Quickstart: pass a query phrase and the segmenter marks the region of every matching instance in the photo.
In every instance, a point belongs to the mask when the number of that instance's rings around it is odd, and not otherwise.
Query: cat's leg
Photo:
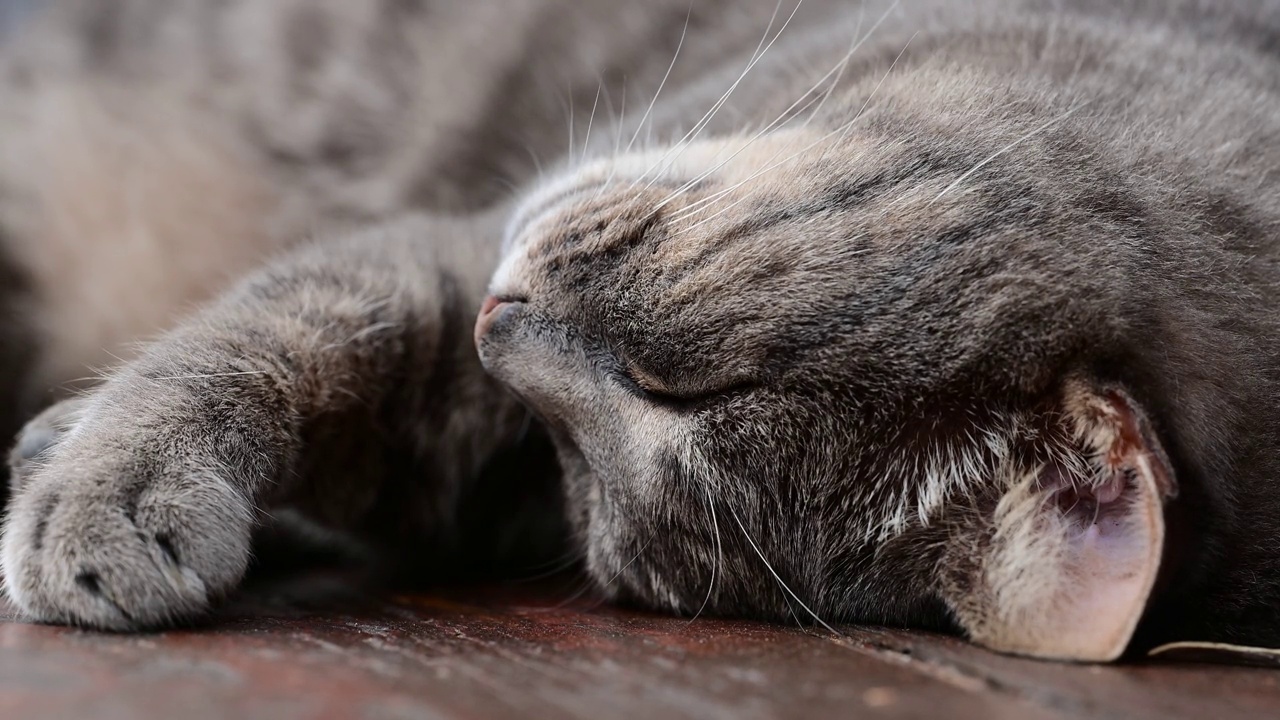
[[[522,414],[507,395],[483,375],[470,343],[471,321],[493,253],[487,221],[420,220],[301,250],[259,273],[155,343],[74,406],[63,406],[31,427],[17,453],[22,481],[4,526],[2,568],[9,597],[34,619],[119,629],[155,626],[197,615],[239,583],[250,557],[250,536],[266,509],[278,502],[310,506],[337,523],[362,523],[391,482],[416,483],[434,512],[442,512],[483,458],[518,430]],[[406,457],[431,457],[431,478],[388,478]]]

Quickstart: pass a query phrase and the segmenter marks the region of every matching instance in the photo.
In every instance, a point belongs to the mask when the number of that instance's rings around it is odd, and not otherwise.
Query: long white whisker
[[[660,209],[730,162],[761,137],[789,118],[791,112],[813,93],[828,79],[838,72],[842,74],[850,59],[866,39],[858,40],[855,31],[855,41],[845,55],[817,81],[771,122],[759,130],[741,147],[725,159],[681,186],[654,206],[654,210]],[[877,21],[876,28],[897,5],[899,0],[895,0],[894,5]],[[834,82],[829,90],[822,98],[823,103],[835,87]],[[809,105],[817,100],[810,98]],[[867,37],[875,30],[874,26]],[[801,108],[801,113],[806,108]],[[810,115],[810,121],[814,115]]]
[[[608,113],[610,125],[617,128],[618,118],[617,110],[612,99],[612,94],[607,84],[606,85],[602,76],[600,82],[603,88],[603,97],[605,105],[605,109]]]
[[[938,201],[945,195],[990,162],[1024,142],[1064,120],[1081,108],[1089,104],[1089,101],[1085,101],[1037,127],[995,152],[972,167],[947,186],[925,206],[930,206]]]
[[[839,70],[835,77],[828,85],[820,100],[810,113],[808,117],[800,127],[806,129],[819,114],[840,83],[851,59],[857,49],[865,39],[861,37],[862,15],[865,6],[864,2],[859,9],[858,23],[855,28],[854,37],[849,49],[843,59],[838,66]]]
[[[615,582],[647,549],[651,544],[656,534],[650,536],[646,542],[629,561],[620,568],[603,586],[607,588]]]
[[[670,218],[670,222],[676,222],[690,217],[698,212],[702,206],[719,199],[770,171],[790,161],[817,144],[815,143],[782,160],[767,166],[735,184],[694,202],[683,208]],[[746,200],[751,196],[746,196],[721,209],[714,214],[685,229],[685,233],[713,219]],[[782,153],[781,149],[768,159],[772,160]],[[824,141],[826,136],[818,141]]]
[[[775,163],[768,165],[740,181],[730,186],[686,206],[671,217],[672,222],[684,219],[696,213],[700,206],[718,199],[726,195],[759,177],[794,159],[832,137],[842,130],[845,126],[841,126],[789,156]],[[745,197],[710,217],[698,222],[698,224],[711,220],[722,212],[748,198]],[[782,153],[781,149],[768,158],[771,160]],[[698,227],[694,225],[689,228]]]
[[[540,180],[544,177],[545,173],[544,168],[539,158],[531,145],[526,142],[525,148],[534,165]]]
[[[804,4],[804,0],[799,0],[787,18],[774,36],[755,59],[751,62],[740,76],[706,115],[699,125],[695,126],[693,133],[688,142],[683,140],[674,147],[676,152],[662,169],[670,168],[693,143],[701,133],[706,128],[725,105],[733,93],[750,72],[764,57],[786,30],[800,8]],[[655,183],[661,175],[662,170],[644,187],[647,189]]]
[[[663,77],[648,106],[627,145],[626,152],[630,151],[646,121],[649,119],[657,100],[665,86],[668,79],[678,59],[686,37],[693,7],[691,2],[688,10],[680,38],[677,47],[670,63]]]
[[[665,198],[653,206],[655,212],[683,195],[690,189],[709,176],[723,167],[751,146],[757,140],[766,133],[773,129],[776,124],[808,94],[806,93],[774,121],[762,129],[746,141],[741,147],[719,163],[677,188]],[[810,104],[816,100],[810,99]]]
[[[574,125],[575,121],[574,102],[574,92],[571,86],[568,97],[568,146],[567,150],[569,164],[573,165],[573,157],[575,146],[575,130]]]
[[[828,140],[843,128],[843,127],[831,132],[793,154],[754,173],[743,180],[708,197],[691,204],[672,217],[670,222],[675,222],[689,217],[698,212],[698,206],[721,197],[788,162],[797,158],[809,150]],[[715,219],[753,196],[746,195],[741,198],[720,209],[712,215],[701,220],[681,232],[688,232]],[[776,156],[782,152],[778,151],[770,159]]]
[[[895,59],[856,115],[845,123],[794,154],[777,163],[771,164],[733,185],[701,199],[681,209],[677,215],[673,216],[672,221],[683,219],[696,212],[699,207],[720,198],[745,184],[806,152],[839,133],[842,141],[852,126],[860,119],[884,81],[897,64],[916,35],[913,35]],[[748,198],[744,197],[691,227],[688,230],[713,219]]]
[[[558,609],[562,609],[575,601],[590,591],[594,587],[606,590],[634,563],[639,559],[651,544],[655,536],[651,534],[649,538],[645,543],[629,561],[604,583],[597,585],[590,580],[579,590],[570,595],[569,597],[557,604],[557,607],[547,610]]]
[[[835,635],[840,636],[838,631],[822,619],[789,588],[767,560],[761,550],[749,534],[735,510],[729,505],[730,511],[746,539],[780,587],[818,623]]]
[[[584,554],[580,551],[572,551],[563,554],[557,559],[535,565],[531,569],[537,574],[516,578],[514,582],[523,583],[534,582],[559,575],[583,560]],[[549,569],[538,570],[545,567]]]
[[[677,156],[670,158],[672,163],[683,153],[687,146],[714,117],[753,68],[766,54],[789,24],[804,0],[800,0],[777,33],[769,40],[769,33],[782,5],[782,0],[778,0],[773,14],[761,40],[747,65],[739,76],[712,106],[681,139],[671,146],[656,163],[638,178],[633,186],[657,169],[658,173],[644,188],[648,189],[661,175],[661,171],[671,164],[664,164],[674,151]]]
[[[615,135],[615,143],[610,165],[610,171],[604,182],[598,187],[592,198],[593,201],[599,198],[615,177],[618,166],[617,160],[621,144],[621,139],[625,126],[627,93],[626,88],[626,76],[622,77],[622,98],[620,104],[620,118],[617,122],[617,131]]]
[[[701,606],[689,622],[690,624],[701,615],[708,605],[713,594],[718,575],[718,570],[723,558],[721,539],[713,498],[709,488],[705,488],[708,506],[716,543],[716,559],[713,564],[711,578],[708,585],[707,593]]]
[[[589,120],[584,139],[581,157],[581,161],[585,161],[587,154],[589,145],[595,116],[599,102],[601,91],[603,87],[603,79],[601,79],[598,84],[597,90],[590,115]]]
[[[239,376],[260,375],[265,374],[269,371],[263,370],[255,370],[251,371],[242,371],[217,373],[181,375],[154,377],[148,379],[157,381],[162,380],[173,380],[196,379]]]
[[[627,82],[627,78],[624,74],[622,81],[619,118],[617,122],[618,126],[618,130],[615,136],[614,157],[618,157],[621,138],[624,130],[626,119]]]
[[[908,39],[903,48],[896,57],[871,93],[869,95],[842,134],[841,141],[843,141],[848,132],[852,127],[854,122],[862,116],[900,60],[905,54],[910,45],[919,34],[919,30]]]
[[[712,108],[708,110],[680,140],[675,143],[651,166],[631,183],[633,188],[651,172],[658,168],[673,150],[677,146],[685,141],[696,132],[700,124],[716,107],[716,103],[713,103]],[[748,72],[769,37],[770,32],[781,8],[783,0],[778,0],[767,25],[742,74]],[[719,103],[732,90],[733,84],[716,102]]]
[[[858,49],[870,39],[889,16],[900,4],[900,0],[895,0],[890,6],[871,27],[864,36],[857,40],[856,44],[849,53],[850,57]],[[806,121],[803,127],[807,127],[819,113],[838,85],[847,67],[847,60],[845,65],[841,67],[840,74],[831,84],[825,96]],[[854,36],[861,30],[865,2],[860,8],[857,29]]]

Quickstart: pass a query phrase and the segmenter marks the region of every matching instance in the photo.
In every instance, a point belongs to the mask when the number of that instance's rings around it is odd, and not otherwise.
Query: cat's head
[[[705,611],[777,619],[955,625],[992,648],[1048,657],[1107,660],[1122,653],[1147,603],[1162,555],[1164,500],[1174,492],[1172,472],[1141,407],[1124,387],[1096,371],[1124,348],[1107,308],[1122,307],[1124,257],[1091,267],[1112,228],[1086,188],[1056,185],[1035,172],[1071,150],[1063,133],[1052,142],[1029,142],[1017,165],[983,159],[1034,124],[969,141],[906,124],[893,135],[873,124],[842,136],[819,126],[669,147],[583,165],[528,196],[508,227],[507,248],[475,330],[483,364],[542,417],[558,445],[572,515],[592,575],[615,597],[690,615]]]

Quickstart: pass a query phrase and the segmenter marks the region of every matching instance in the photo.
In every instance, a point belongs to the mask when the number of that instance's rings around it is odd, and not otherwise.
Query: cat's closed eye
[[[691,409],[725,398],[746,394],[759,386],[759,381],[751,378],[734,378],[689,379],[679,384],[663,380],[655,373],[649,371],[633,360],[620,363],[619,375],[622,382],[635,390],[643,397],[677,409]]]

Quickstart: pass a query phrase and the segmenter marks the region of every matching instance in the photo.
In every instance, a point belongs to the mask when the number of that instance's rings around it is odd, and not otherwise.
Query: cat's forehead
[[[1034,178],[979,143],[920,139],[915,123],[869,127],[845,137],[816,126],[757,137],[745,135],[719,145],[673,145],[625,162],[601,161],[569,172],[528,197],[508,227],[510,245],[489,289],[495,295],[527,300],[652,369],[670,367],[672,376],[696,377],[731,360],[735,367],[726,377],[772,371],[830,377],[860,375],[860,384],[885,384],[887,376],[930,374],[929,359],[955,350],[937,347],[935,339],[949,334],[968,337],[963,328],[1008,316],[1007,303],[989,302],[972,288],[1005,282],[991,273],[994,262],[1023,263],[1037,275],[1044,238],[1071,231],[1074,210],[1060,200],[1070,196],[1055,178]],[[1023,303],[1027,308],[1050,301],[1044,293]],[[1003,138],[986,139],[998,151]]]
[[[593,162],[563,173],[526,195],[505,227],[504,258],[490,285],[494,294],[520,297],[563,289],[565,273],[575,269],[599,277],[618,274],[642,276],[654,281],[644,288],[660,289],[669,301],[680,296],[682,281],[700,284],[703,295],[754,278],[763,265],[776,275],[801,270],[806,256],[842,257],[846,249],[841,243],[854,228],[832,222],[824,202],[831,185],[852,174],[848,166],[858,153],[847,144],[836,152],[821,146],[825,134],[815,131],[778,133],[766,138],[744,135],[686,145],[680,143],[646,152]],[[805,269],[816,272],[830,266],[819,262]]]

